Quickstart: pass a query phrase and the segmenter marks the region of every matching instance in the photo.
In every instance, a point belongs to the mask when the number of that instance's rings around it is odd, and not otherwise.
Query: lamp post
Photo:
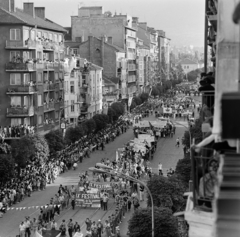
[[[101,168],[99,169],[94,167],[90,167],[89,170],[95,173],[103,173],[111,175],[116,176],[127,179],[136,183],[138,183],[142,185],[147,191],[150,197],[151,201],[152,220],[152,237],[154,237],[154,217],[154,209],[153,198],[151,192],[145,183],[139,180],[127,175],[120,172],[114,171],[113,168],[112,168],[101,163],[97,163],[96,166]]]

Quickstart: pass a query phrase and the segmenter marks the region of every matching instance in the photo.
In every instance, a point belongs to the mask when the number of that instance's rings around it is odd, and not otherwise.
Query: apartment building
[[[74,125],[78,124],[78,119],[81,112],[80,109],[81,104],[79,100],[80,94],[80,83],[82,79],[82,74],[80,70],[80,64],[77,65],[77,58],[72,56],[66,57],[65,55],[64,72],[64,102],[65,106],[64,113],[64,119],[66,123],[70,125]]]
[[[59,116],[64,105],[63,82],[63,70],[61,61],[64,57],[64,34],[66,31],[64,28],[45,18],[45,8],[34,7],[34,3],[23,3],[23,9],[15,8],[15,0],[1,0],[0,5],[0,16],[1,20],[0,33],[0,47],[1,51],[0,68],[1,83],[0,92],[0,122],[1,126],[18,126],[24,124],[31,126],[35,126],[37,131],[44,133],[55,127],[59,126]]]
[[[115,98],[112,98],[113,94],[111,94],[111,100],[117,100],[120,98],[126,98],[126,93],[121,93],[121,91],[126,92],[126,74],[123,65],[125,58],[125,51],[121,48],[113,44],[108,43],[106,37],[101,37],[101,39],[93,36],[89,36],[87,40],[81,43],[69,41],[65,43],[66,47],[70,47],[69,48],[73,54],[80,54],[82,58],[85,58],[92,63],[102,67],[103,69],[103,78],[114,83],[116,87],[114,93]],[[108,100],[108,98],[105,99]]]
[[[126,54],[126,58],[128,63],[127,68],[127,83],[128,95],[133,96],[136,91],[137,70],[136,65],[136,30],[132,28],[132,17],[128,15],[112,15],[108,13],[104,13],[103,7],[82,7],[78,9],[78,16],[72,16],[71,21],[71,33],[73,41],[78,41],[83,42],[87,40],[88,36],[93,36],[98,38],[105,37],[107,42],[107,43],[118,46],[119,48],[123,49]]]
[[[170,74],[169,76],[170,70],[170,39],[166,37],[166,33],[164,31],[160,30],[158,30],[158,50],[159,48],[158,55],[158,69],[161,75],[165,77],[163,78],[169,80],[170,78]]]

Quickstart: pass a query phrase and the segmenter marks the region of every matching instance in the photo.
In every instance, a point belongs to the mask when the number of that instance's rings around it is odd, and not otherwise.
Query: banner
[[[128,102],[128,106],[130,107],[131,106],[133,97],[131,97],[133,96],[129,97]]]
[[[76,193],[76,198],[75,202],[76,206],[85,207],[100,208],[101,204],[100,206],[100,195],[98,194],[86,194],[78,193],[77,195]]]
[[[172,108],[163,108],[163,112],[164,114],[168,114],[172,113]]]
[[[31,206],[29,207],[7,207],[6,211],[7,209],[7,211],[14,210],[21,210],[19,211],[23,210],[27,210],[34,209],[45,208],[43,207],[47,208],[49,206]],[[62,205],[53,205],[54,207],[58,206],[59,207]]]

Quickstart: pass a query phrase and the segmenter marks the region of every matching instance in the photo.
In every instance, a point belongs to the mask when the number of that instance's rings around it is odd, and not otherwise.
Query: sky
[[[167,37],[171,39],[171,45],[179,46],[190,45],[201,47],[204,45],[204,0],[15,0],[16,6],[22,8],[23,2],[34,2],[34,6],[39,7],[46,7],[46,18],[47,18],[65,27],[71,26],[71,15],[77,15],[78,7],[83,6],[103,6],[104,11],[110,11],[114,14],[115,12],[129,15],[139,17],[139,21],[143,22],[147,22],[148,26],[157,29],[165,31]]]

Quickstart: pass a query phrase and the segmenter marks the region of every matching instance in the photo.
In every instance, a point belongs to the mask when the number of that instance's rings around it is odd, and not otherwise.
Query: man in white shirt
[[[159,161],[158,167],[159,173],[159,175],[163,175],[162,169],[162,165]]]

